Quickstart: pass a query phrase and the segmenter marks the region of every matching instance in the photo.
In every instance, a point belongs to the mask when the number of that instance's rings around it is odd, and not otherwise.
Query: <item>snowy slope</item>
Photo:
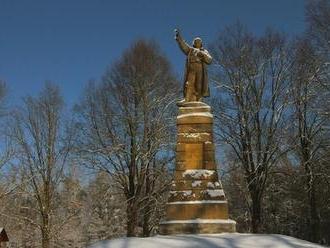
[[[224,233],[222,234],[200,235],[188,235],[166,236],[157,236],[149,238],[123,238],[99,242],[89,247],[92,248],[195,248],[199,247],[208,248],[276,248],[311,248],[324,247],[306,241],[287,236],[273,234],[269,235],[229,233]]]

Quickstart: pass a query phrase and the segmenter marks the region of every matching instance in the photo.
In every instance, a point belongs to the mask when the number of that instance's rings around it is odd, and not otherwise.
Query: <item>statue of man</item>
[[[184,99],[177,104],[181,104],[186,102],[197,101],[201,101],[203,97],[207,97],[210,95],[209,91],[207,71],[206,65],[211,63],[212,58],[206,49],[203,48],[201,38],[198,37],[193,40],[193,45],[191,46],[186,43],[181,36],[179,31],[175,28],[175,38],[180,48],[187,57],[186,61],[184,79]]]

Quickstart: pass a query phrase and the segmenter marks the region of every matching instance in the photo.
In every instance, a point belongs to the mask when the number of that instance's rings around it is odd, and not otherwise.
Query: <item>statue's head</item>
[[[193,41],[193,47],[196,48],[202,48],[202,39],[198,37],[196,37]]]

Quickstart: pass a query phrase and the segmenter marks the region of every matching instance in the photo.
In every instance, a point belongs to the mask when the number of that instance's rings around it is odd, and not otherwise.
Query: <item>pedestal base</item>
[[[236,232],[236,222],[230,219],[226,220],[222,219],[195,219],[193,220],[189,220],[177,221],[179,220],[171,221],[165,221],[160,224],[160,234],[163,235],[186,234],[212,234],[228,232]]]
[[[215,155],[215,147],[213,141],[213,117],[210,107],[204,103],[200,102],[187,102],[181,104],[177,121],[176,167],[167,205],[166,206],[166,216],[165,221],[160,224],[160,234],[166,235],[177,234],[206,234],[228,232],[236,232],[236,222],[229,219],[228,209],[228,205],[222,185],[218,177]]]

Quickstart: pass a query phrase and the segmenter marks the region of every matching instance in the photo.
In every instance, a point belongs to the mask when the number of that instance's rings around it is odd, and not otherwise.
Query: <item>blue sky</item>
[[[189,41],[195,36],[201,36],[206,44],[215,39],[217,34],[227,25],[231,24],[239,19],[252,31],[259,34],[269,25],[295,36],[304,31],[304,0],[188,0],[122,0],[118,1],[104,0],[0,0],[0,79],[5,80],[10,88],[10,99],[15,103],[19,103],[20,98],[28,94],[32,95],[38,92],[47,80],[57,83],[61,88],[66,101],[69,106],[76,102],[88,80],[100,78],[108,66],[137,38],[150,38],[156,40],[164,52],[172,62],[175,70],[181,75],[184,62],[184,58],[173,39],[173,29],[178,26],[182,31],[185,38]]]

